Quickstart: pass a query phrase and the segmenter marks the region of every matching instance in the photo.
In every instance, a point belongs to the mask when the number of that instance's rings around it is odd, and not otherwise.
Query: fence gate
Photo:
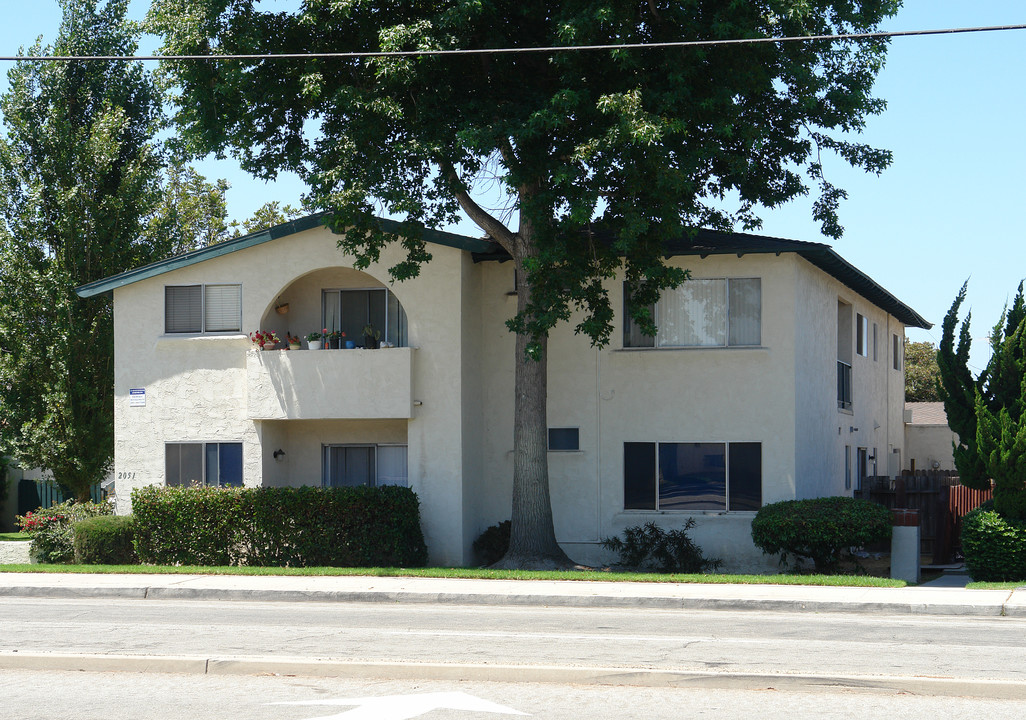
[[[920,551],[923,556],[932,556],[932,564],[949,564],[954,560],[959,544],[962,516],[992,497],[992,490],[974,490],[960,485],[956,472],[928,470],[924,471],[903,471],[901,475],[894,478],[877,476],[866,478],[863,482],[860,497],[881,504],[888,508],[906,508],[918,510],[920,519]]]

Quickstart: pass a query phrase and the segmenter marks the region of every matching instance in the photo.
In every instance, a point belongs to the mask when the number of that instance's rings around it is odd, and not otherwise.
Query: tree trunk
[[[540,351],[529,356],[527,350],[532,339],[528,333],[516,333],[515,380],[514,464],[511,536],[507,555],[492,567],[511,569],[567,569],[575,566],[556,542],[554,530],[549,489],[547,446],[547,338],[537,340]],[[523,265],[525,253],[516,252],[514,257],[517,281],[518,312],[524,313],[530,301],[528,274]],[[518,246],[519,251],[530,250],[530,242]]]

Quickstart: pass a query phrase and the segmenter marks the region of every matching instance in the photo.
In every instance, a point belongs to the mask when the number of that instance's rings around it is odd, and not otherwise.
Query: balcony
[[[844,361],[837,360],[837,396],[838,408],[844,410],[852,410],[852,366]]]
[[[248,417],[254,420],[311,419],[371,419],[412,417],[412,368],[414,348],[389,348],[373,350],[354,349],[344,350],[247,352],[247,385]]]

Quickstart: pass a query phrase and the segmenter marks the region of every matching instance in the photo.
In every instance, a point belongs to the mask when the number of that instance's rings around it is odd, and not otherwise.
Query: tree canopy
[[[905,338],[905,402],[936,402],[940,401],[938,386],[940,379],[940,372],[937,362],[937,348],[930,342],[912,342]]]
[[[518,271],[518,313],[509,326],[516,334],[516,407],[512,526],[509,565],[566,563],[552,535],[545,449],[545,352],[547,331],[581,311],[576,330],[601,346],[610,340],[613,317],[608,281],[621,276],[632,285],[632,313],[645,331],[655,332],[648,310],[661,291],[685,281],[686,271],[664,264],[664,243],[700,227],[757,229],[759,207],[773,208],[815,189],[814,214],[830,237],[842,234],[836,211],[845,192],[827,180],[820,156],[831,153],[872,173],[888,166],[891,155],[852,139],[885,106],[870,90],[885,57],[885,39],[825,40],[716,46],[283,60],[168,61],[162,65],[178,106],[176,121],[193,153],[233,153],[250,173],[269,179],[282,169],[297,172],[309,184],[309,205],[334,213],[333,228],[348,230],[339,244],[369,265],[388,242],[401,242],[407,257],[390,270],[395,279],[411,278],[430,256],[417,228],[445,226],[463,212],[512,258]],[[149,19],[167,54],[232,54],[509,49],[818,36],[873,30],[899,7],[897,0],[693,0],[686,2],[487,0],[384,2],[373,0],[307,0],[295,12],[277,12],[250,0],[155,0]],[[384,235],[372,218],[375,211],[398,215],[406,221],[400,237]],[[504,209],[490,211],[481,200],[484,185],[500,187]]]
[[[6,132],[0,141],[0,444],[26,467],[41,467],[80,499],[88,498],[90,486],[106,476],[113,452],[113,311],[109,298],[79,299],[73,288],[217,238],[219,230],[199,232],[196,227],[224,226],[223,190],[180,167],[168,166],[154,137],[162,123],[161,97],[141,64],[122,61],[22,61],[9,70],[10,89],[0,100]],[[136,51],[136,39],[124,20],[128,0],[61,0],[63,19],[54,46],[32,45],[27,55],[130,55]],[[185,177],[185,187],[164,194],[165,182]]]

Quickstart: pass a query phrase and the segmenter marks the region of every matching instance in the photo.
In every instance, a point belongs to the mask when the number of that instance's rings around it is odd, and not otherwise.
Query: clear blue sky
[[[1022,128],[1026,107],[1026,30],[968,35],[898,38],[892,41],[887,63],[878,80],[875,93],[889,102],[885,114],[871,119],[863,140],[894,152],[894,165],[879,177],[851,171],[841,160],[825,163],[829,180],[849,191],[849,199],[841,205],[841,218],[847,233],[832,245],[843,256],[936,325],[932,331],[909,330],[910,339],[939,341],[941,321],[963,281],[970,278],[968,304],[973,311],[974,367],[987,362],[986,335],[1026,272],[1026,245],[1019,215],[1026,188],[1026,136]],[[1026,24],[1026,2],[1019,0],[906,0],[904,9],[883,28],[903,30]],[[267,200],[297,203],[303,188],[294,177],[267,184],[250,179],[229,162],[205,163],[200,170],[210,177],[225,177],[231,182],[229,213],[243,219]],[[59,24],[60,12],[55,0],[34,0],[7,14],[0,29],[0,54],[8,55],[42,35],[45,43],[53,40]],[[763,213],[765,234],[807,241],[827,241],[811,219],[810,200]],[[146,0],[132,0],[131,16],[141,18],[149,4]],[[480,231],[467,220],[451,230],[476,235]]]

